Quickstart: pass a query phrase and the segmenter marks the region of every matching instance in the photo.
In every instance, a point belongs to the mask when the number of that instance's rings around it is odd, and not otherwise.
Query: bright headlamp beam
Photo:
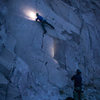
[[[24,11],[25,18],[27,18],[29,20],[35,20],[36,18],[36,12],[34,10],[30,10],[26,9]]]

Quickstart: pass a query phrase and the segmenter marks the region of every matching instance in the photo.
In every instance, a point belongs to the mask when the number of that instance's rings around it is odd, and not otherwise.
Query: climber
[[[47,32],[45,28],[45,24],[49,25],[52,29],[55,29],[51,24],[47,22],[44,18],[37,13],[36,12],[36,17],[37,15],[36,21],[39,21],[40,22],[42,27],[44,31],[44,34],[46,34],[46,32]]]
[[[81,72],[78,68],[76,71],[76,74],[72,76],[71,80],[74,81],[74,89],[73,94],[74,100],[81,100],[81,96],[82,88],[82,81]]]

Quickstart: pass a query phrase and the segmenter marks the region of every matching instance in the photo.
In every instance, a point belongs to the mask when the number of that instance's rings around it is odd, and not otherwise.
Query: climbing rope
[[[44,43],[43,39],[44,41],[44,33],[42,33],[42,42],[41,49],[43,49]]]

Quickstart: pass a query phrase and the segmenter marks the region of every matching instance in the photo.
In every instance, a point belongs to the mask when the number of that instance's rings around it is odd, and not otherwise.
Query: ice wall
[[[86,0],[82,1],[78,0],[79,1],[71,0],[1,0],[0,3],[0,80],[0,100],[63,100],[67,97],[72,96],[73,90],[73,85],[70,79],[75,72],[78,67],[82,72],[83,81],[84,87],[84,97],[88,100],[100,100],[100,79],[99,75],[100,71],[100,61],[99,63],[100,55],[100,48],[99,44],[100,40],[99,38],[100,36],[99,31],[100,33],[100,4],[99,0]],[[36,13],[36,12],[40,13],[44,17],[55,27],[55,31],[46,26],[47,33],[43,38],[43,31],[40,24],[34,21],[32,13]]]

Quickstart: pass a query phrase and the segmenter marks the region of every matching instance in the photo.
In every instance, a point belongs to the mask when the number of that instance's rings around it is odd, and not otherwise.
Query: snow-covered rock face
[[[73,95],[73,83],[70,79],[75,72],[77,68],[81,70],[83,79],[84,89],[84,99],[89,100],[100,100],[100,60],[99,62],[100,56],[100,15],[100,0],[83,0],[85,1],[79,0],[0,0],[0,80],[0,100],[64,100],[65,98]],[[55,31],[46,26],[47,32],[43,38],[43,31],[41,27],[40,23],[35,22],[35,13],[38,12],[44,17],[55,27]]]

